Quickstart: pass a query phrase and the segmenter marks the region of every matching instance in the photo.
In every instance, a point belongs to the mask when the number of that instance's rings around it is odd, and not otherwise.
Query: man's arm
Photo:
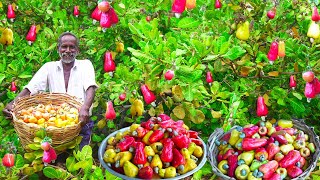
[[[26,88],[24,89],[18,94],[14,100],[7,104],[7,106],[3,109],[3,113],[7,119],[12,119],[12,114],[11,114],[13,107],[13,105],[14,101],[21,97],[27,96],[31,94],[30,93],[29,89]]]
[[[81,108],[79,114],[81,125],[84,126],[89,120],[89,115],[90,117],[89,110],[93,102],[95,96],[95,92],[96,88],[95,86],[90,86],[86,91],[86,100],[85,98],[84,103]]]

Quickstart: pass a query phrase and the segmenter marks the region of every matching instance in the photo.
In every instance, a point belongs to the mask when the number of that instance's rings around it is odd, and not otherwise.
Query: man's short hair
[[[79,41],[78,37],[74,34],[70,32],[65,32],[61,34],[58,39],[58,46],[59,48],[61,44],[61,40],[63,36],[70,35],[74,37],[75,37],[76,41],[76,46],[79,47]]]

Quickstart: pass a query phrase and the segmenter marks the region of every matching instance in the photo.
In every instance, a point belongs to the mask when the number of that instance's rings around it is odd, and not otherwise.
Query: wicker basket
[[[22,146],[26,149],[27,145],[34,142],[35,133],[42,128],[36,124],[30,123],[26,123],[23,121],[19,120],[16,116],[21,109],[26,109],[30,107],[35,106],[41,103],[45,105],[49,104],[56,105],[61,105],[62,103],[66,103],[75,108],[80,109],[82,103],[76,98],[78,97],[71,96],[67,94],[61,93],[42,93],[34,95],[20,98],[14,102],[14,106],[12,114],[13,114],[13,119],[14,127],[20,139]],[[46,128],[46,132],[48,137],[52,138],[52,146],[63,144],[73,140],[74,138],[78,136],[81,129],[80,122],[72,126],[68,126],[61,128],[50,126]]]
[[[319,138],[314,131],[314,128],[312,127],[307,126],[303,120],[299,119],[300,120],[292,119],[295,128],[302,130],[307,134],[308,134],[310,139],[309,141],[315,144],[315,152],[311,158],[309,166],[301,175],[291,180],[302,180],[307,178],[314,169],[320,156],[320,143]],[[208,146],[207,150],[208,150],[207,156],[208,154],[208,159],[212,167],[213,172],[218,176],[225,180],[234,180],[236,179],[223,174],[217,167],[218,163],[216,158],[218,154],[218,149],[216,144],[215,143],[216,140],[220,140],[226,133],[224,133],[223,129],[219,128],[218,128],[211,134],[208,140]],[[235,129],[239,126],[235,126],[231,128],[230,132],[234,129]]]

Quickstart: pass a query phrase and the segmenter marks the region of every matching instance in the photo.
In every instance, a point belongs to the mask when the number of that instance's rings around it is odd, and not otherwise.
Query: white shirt
[[[66,93],[70,95],[78,97],[83,103],[86,97],[86,90],[91,86],[98,87],[95,80],[95,74],[93,66],[90,60],[75,60],[74,66],[71,68],[68,87],[67,91],[65,88],[65,83],[62,62],[60,61],[48,62],[41,67],[33,77],[29,83],[25,88],[29,89],[31,95],[37,93],[41,91],[46,91],[60,93]]]

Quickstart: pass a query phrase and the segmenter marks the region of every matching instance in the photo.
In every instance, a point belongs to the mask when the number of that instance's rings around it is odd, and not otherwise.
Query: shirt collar
[[[57,68],[58,70],[62,70],[63,69],[62,62],[60,59],[59,61],[57,61],[56,65],[57,63]],[[75,61],[73,68],[72,66],[72,70],[74,67],[76,69],[78,65],[78,61],[76,58]]]

